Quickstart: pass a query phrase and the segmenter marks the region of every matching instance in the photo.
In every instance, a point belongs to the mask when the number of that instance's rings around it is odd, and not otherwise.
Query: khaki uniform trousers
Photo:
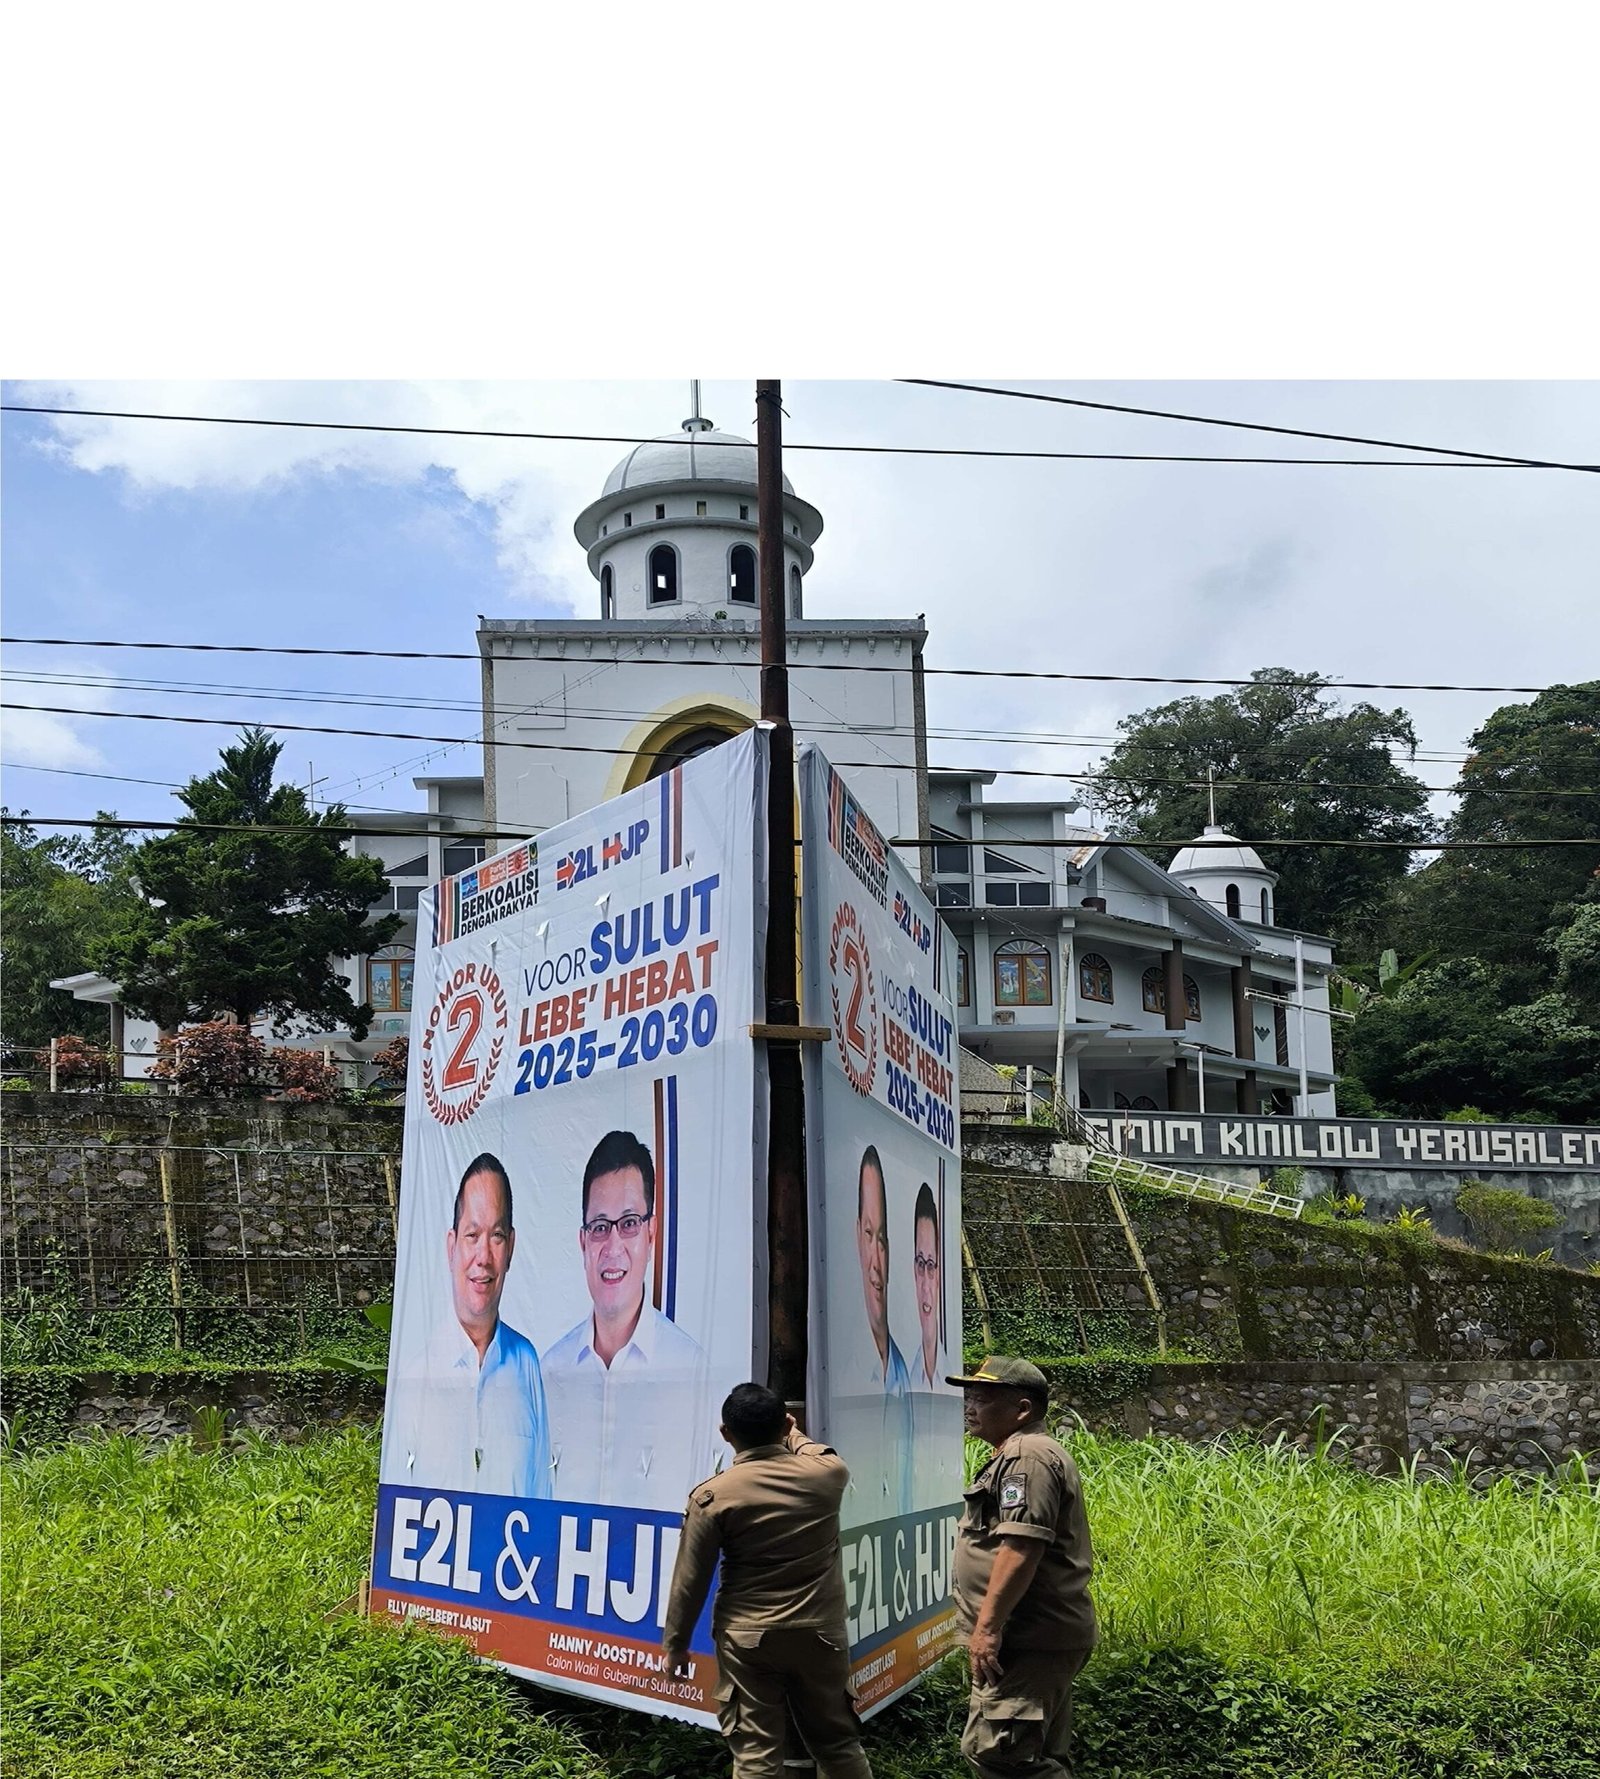
[[[734,1779],[783,1779],[787,1706],[816,1764],[818,1779],[871,1779],[871,1770],[860,1741],[860,1728],[848,1684],[848,1647],[814,1628],[734,1628],[715,1637],[720,1674],[716,1695],[720,1725],[732,1753]]]
[[[1003,1672],[997,1685],[974,1685],[961,1750],[981,1779],[1070,1779],[1072,1685],[1091,1652],[1081,1648],[1025,1653],[1002,1653]]]

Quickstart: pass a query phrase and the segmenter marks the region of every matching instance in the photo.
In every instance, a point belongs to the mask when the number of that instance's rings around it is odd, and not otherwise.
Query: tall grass
[[[1531,1483],[1504,1478],[1483,1489],[1456,1480],[1388,1480],[1277,1447],[1240,1443],[1199,1447],[1169,1440],[1128,1443],[1080,1433],[1070,1441],[1082,1470],[1097,1554],[1095,1595],[1106,1641],[1121,1646],[1197,1646],[1302,1667],[1454,1682],[1513,1664],[1587,1661],[1600,1653],[1600,1498],[1576,1466]]]
[[[1103,1647],[1085,1676],[1081,1714],[1083,1779],[1333,1776],[1350,1779],[1600,1776],[1600,1502],[1576,1472],[1529,1486],[1378,1480],[1280,1450],[1126,1442],[1075,1436],[1094,1531]],[[367,1561],[377,1454],[375,1435],[351,1429],[289,1447],[252,1439],[216,1452],[111,1439],[11,1459],[0,1481],[5,1577],[5,1769],[15,1779],[342,1779],[389,1773],[492,1779],[514,1772],[540,1779],[703,1779],[727,1768],[710,1737],[525,1689],[438,1638],[326,1613],[356,1588]],[[870,1728],[879,1779],[931,1779],[965,1772],[955,1748],[963,1680],[955,1666]]]

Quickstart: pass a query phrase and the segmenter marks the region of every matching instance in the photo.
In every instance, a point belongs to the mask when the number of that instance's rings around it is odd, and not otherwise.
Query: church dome
[[[1181,849],[1167,867],[1169,874],[1179,876],[1192,872],[1250,874],[1266,877],[1276,882],[1276,874],[1270,872],[1255,850],[1217,825],[1207,825],[1200,839],[1207,844],[1192,843]]]
[[[757,480],[757,455],[754,443],[716,429],[703,428],[659,437],[634,447],[612,470],[605,483],[601,499],[653,486],[698,481],[743,484],[754,488]],[[793,486],[785,476],[783,485],[786,493],[793,494]]]
[[[1255,849],[1214,823],[1207,825],[1198,840],[1179,850],[1167,868],[1169,875],[1200,899],[1231,919],[1267,926],[1275,922],[1274,888],[1279,876],[1267,868]]]

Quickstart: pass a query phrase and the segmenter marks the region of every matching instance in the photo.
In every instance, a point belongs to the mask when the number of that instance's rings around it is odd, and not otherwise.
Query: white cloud
[[[82,472],[121,475],[134,496],[163,491],[241,493],[277,488],[298,477],[350,473],[395,485],[419,485],[431,472],[444,471],[462,495],[489,514],[509,595],[579,611],[591,604],[592,583],[569,528],[578,511],[597,494],[607,468],[628,446],[246,425],[226,426],[132,419],[56,417],[50,450]],[[629,433],[670,430],[671,421],[641,421],[641,411],[667,412],[665,402],[640,401],[640,386],[483,384],[424,382],[71,382],[17,384],[18,402],[120,411],[519,431]]]
[[[79,735],[68,719],[48,713],[8,710],[3,713],[3,728],[0,733],[6,764],[90,770],[105,768],[105,758],[98,749]]]

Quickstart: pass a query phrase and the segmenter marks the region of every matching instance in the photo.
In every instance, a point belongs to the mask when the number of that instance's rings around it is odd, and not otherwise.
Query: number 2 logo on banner
[[[455,1124],[471,1116],[483,1102],[501,1060],[507,1024],[507,1001],[501,980],[491,968],[469,964],[457,970],[442,983],[430,1008],[422,1040],[423,1056],[422,1079],[425,1101],[432,1116],[441,1124]],[[486,1048],[480,1043],[487,1022],[491,1034]]]
[[[853,903],[840,903],[832,924],[829,948],[829,963],[834,1032],[841,1065],[852,1086],[862,1094],[870,1093],[876,1069],[878,1019],[870,956],[861,922]]]

